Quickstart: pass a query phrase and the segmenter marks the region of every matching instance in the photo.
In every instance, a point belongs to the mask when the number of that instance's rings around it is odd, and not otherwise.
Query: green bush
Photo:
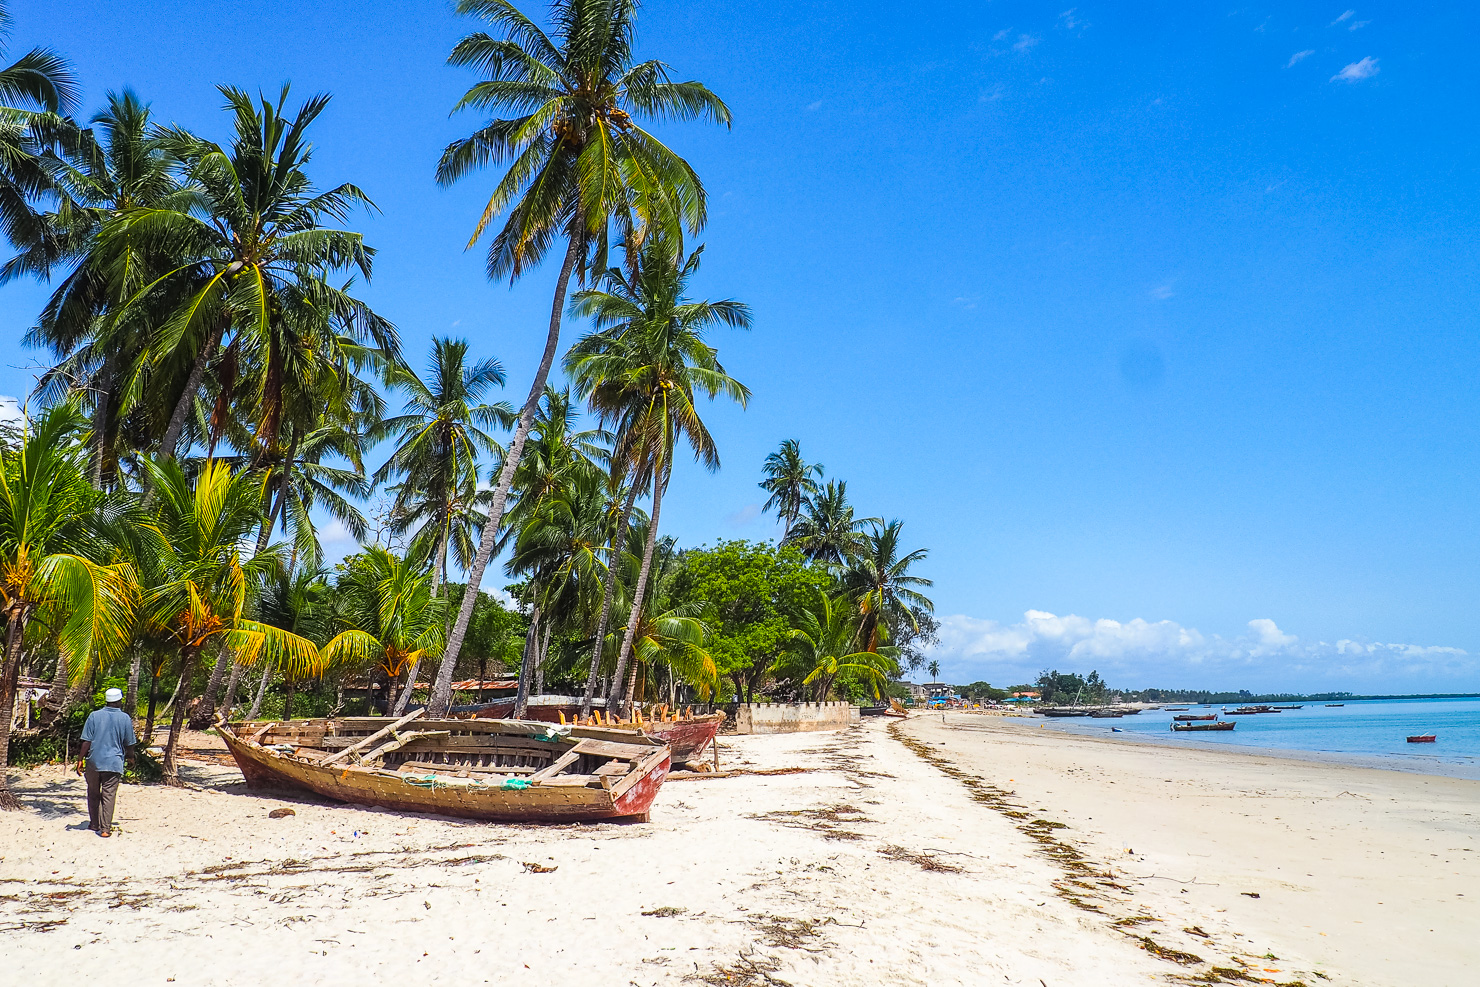
[[[27,768],[43,764],[63,762],[67,753],[64,740],[60,737],[43,735],[23,735],[15,734],[11,737],[9,749],[9,762],[12,767]]]

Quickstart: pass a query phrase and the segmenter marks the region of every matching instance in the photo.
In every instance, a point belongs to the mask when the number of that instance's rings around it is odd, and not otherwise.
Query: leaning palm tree
[[[802,458],[798,442],[792,438],[782,442],[778,450],[768,455],[762,468],[767,478],[757,484],[771,495],[762,509],[766,511],[775,510],[784,526],[783,541],[787,539],[802,509],[819,490],[817,480],[824,474],[822,464],[809,464]]]
[[[918,622],[911,608],[933,611],[933,603],[918,590],[933,585],[932,580],[910,574],[910,569],[928,555],[928,550],[920,549],[904,554],[900,550],[901,521],[895,520],[885,524],[876,522],[839,568],[839,585],[855,600],[860,618],[858,633],[862,650],[873,651],[898,628],[908,627],[918,630]]]
[[[832,480],[804,504],[804,512],[788,532],[783,543],[795,545],[808,559],[828,565],[838,565],[861,545],[863,537],[862,527],[880,519],[855,519],[853,507],[847,502],[846,481]]]
[[[438,166],[437,181],[446,186],[487,165],[509,163],[509,169],[495,187],[469,241],[470,248],[501,213],[507,217],[488,248],[488,276],[515,279],[543,260],[556,240],[565,239],[565,253],[556,282],[545,346],[497,481],[477,554],[467,574],[469,587],[476,592],[499,535],[506,500],[557,351],[570,278],[583,278],[588,268],[603,269],[611,224],[630,234],[637,221],[661,230],[676,242],[705,225],[705,190],[690,165],[637,123],[641,115],[660,121],[704,119],[729,125],[730,110],[700,82],[672,82],[664,62],[636,60],[633,49],[638,0],[553,0],[553,38],[506,0],[458,0],[457,11],[482,17],[500,36],[479,31],[458,42],[448,61],[480,70],[485,78],[467,91],[455,108],[509,113],[448,146]],[[442,713],[450,700],[452,672],[477,594],[469,591],[459,611],[431,703],[432,713]]]
[[[87,481],[83,468],[84,450],[77,439],[85,420],[73,405],[61,405],[46,413],[14,453],[0,447],[0,612],[4,613],[6,638],[0,666],[0,810],[21,808],[5,778],[19,664],[29,622],[39,618],[49,626],[59,657],[75,682],[96,658],[111,658],[127,644],[134,596],[133,570],[125,564],[101,565],[95,560],[101,555],[92,526],[100,498]]]
[[[722,394],[745,407],[750,390],[726,373],[704,336],[716,324],[748,329],[751,311],[742,302],[692,302],[684,296],[689,282],[698,269],[702,246],[686,259],[676,255],[663,237],[650,237],[635,258],[633,275],[614,269],[606,273],[603,289],[584,292],[577,298],[577,311],[592,318],[599,331],[582,338],[567,357],[567,370],[595,413],[616,433],[615,461],[628,465],[634,488],[650,487],[652,503],[642,566],[613,683],[613,701],[619,700],[657,536],[663,494],[671,476],[673,453],[680,438],[688,443],[696,459],[711,471],[720,468],[717,448],[695,405],[696,391],[712,399]],[[588,693],[599,663],[603,620],[593,651],[588,679]]]
[[[269,578],[282,571],[281,548],[273,546],[244,560],[242,548],[260,522],[260,488],[250,473],[233,473],[225,462],[206,462],[191,481],[176,460],[144,461],[156,497],[154,521],[147,527],[146,551],[152,554],[150,570],[162,573],[161,582],[145,589],[141,604],[148,624],[155,632],[170,639],[178,649],[182,682],[163,763],[165,783],[180,786],[176,755],[199,655],[208,647],[228,647],[245,666],[268,659],[296,676],[321,668],[317,646],[305,637],[246,617],[249,600]]]
[[[501,449],[488,430],[509,426],[514,416],[505,402],[487,403],[488,392],[505,384],[504,368],[493,358],[467,365],[468,341],[434,337],[426,380],[403,367],[388,374],[388,384],[407,392],[405,413],[382,422],[372,431],[373,438],[389,438],[396,443],[393,453],[374,475],[374,483],[400,480],[393,506],[396,534],[415,528],[414,542],[430,549],[433,568],[433,596],[446,578],[448,547],[466,552],[466,524],[476,504],[480,455],[496,456]]]

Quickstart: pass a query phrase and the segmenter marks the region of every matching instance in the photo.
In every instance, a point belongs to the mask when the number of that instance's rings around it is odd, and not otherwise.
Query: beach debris
[[[961,873],[965,869],[957,865],[944,862],[933,855],[911,851],[901,847],[890,845],[877,850],[881,854],[892,860],[911,862],[928,872]]]
[[[725,987],[794,987],[790,982],[771,976],[782,966],[778,957],[763,957],[755,958],[751,955],[740,954],[734,967],[715,964],[713,973],[701,974],[697,971],[684,979],[692,982]]]
[[[1146,936],[1135,936],[1143,948],[1152,955],[1162,959],[1182,965],[1190,966],[1204,963],[1203,959],[1195,954],[1163,946]]]
[[[1183,931],[1191,935],[1207,939],[1211,939],[1211,935],[1199,926],[1184,927]]]
[[[272,810],[268,814],[268,818],[274,819],[278,819],[295,816],[296,812],[291,808],[283,807]]]
[[[527,872],[540,874],[545,873],[551,873],[558,870],[558,865],[543,865],[536,862],[523,862],[523,866]]]
[[[1241,895],[1255,899],[1259,899],[1261,897],[1260,893],[1256,892],[1240,892]]]
[[[663,906],[658,908],[641,912],[640,915],[648,917],[658,917],[662,918],[679,916],[686,913],[687,909],[679,907],[667,906]]]

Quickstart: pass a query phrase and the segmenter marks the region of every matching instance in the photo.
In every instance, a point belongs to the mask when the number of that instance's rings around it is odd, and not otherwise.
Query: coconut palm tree
[[[485,359],[467,366],[468,342],[435,337],[425,382],[405,367],[388,375],[388,384],[407,392],[405,413],[383,421],[373,431],[373,439],[390,438],[396,443],[393,453],[374,475],[374,483],[400,480],[392,508],[397,535],[414,529],[413,545],[424,546],[432,561],[433,595],[437,595],[446,577],[449,545],[457,552],[459,565],[467,563],[471,538],[468,528],[476,513],[480,455],[496,456],[501,448],[487,430],[509,426],[514,416],[506,402],[487,403],[487,392],[505,383],[504,368],[494,359]]]
[[[844,596],[830,598],[820,590],[816,590],[811,600],[796,613],[797,626],[789,633],[793,648],[808,670],[802,684],[813,686],[814,701],[825,701],[839,677],[858,677],[870,684],[877,698],[879,685],[898,669],[892,648],[885,646],[877,650],[857,650],[859,615],[851,600]]]
[[[78,99],[78,84],[66,61],[49,49],[35,48],[0,71],[0,230],[11,243],[24,251],[55,237],[50,224],[32,208],[36,199],[52,191],[54,177],[45,153],[72,129],[60,115],[71,111]],[[10,21],[8,3],[0,2],[0,43],[8,33]]]
[[[5,775],[19,666],[27,627],[34,619],[44,620],[73,682],[83,676],[94,659],[113,657],[127,644],[135,586],[132,569],[125,564],[100,565],[96,560],[101,554],[93,524],[100,497],[87,481],[83,467],[85,450],[77,440],[86,420],[74,405],[60,405],[46,413],[13,452],[0,446],[0,609],[5,619],[5,649],[0,664],[0,809],[19,809],[20,804],[8,788]]]
[[[602,288],[579,294],[574,310],[591,318],[597,329],[575,345],[566,360],[566,370],[595,413],[617,436],[613,460],[626,465],[635,489],[650,487],[652,500],[642,569],[632,602],[626,637],[618,656],[611,700],[619,699],[658,531],[663,494],[671,476],[673,450],[680,439],[687,441],[697,461],[712,471],[720,468],[717,448],[695,405],[696,391],[712,399],[723,394],[745,407],[750,390],[727,374],[704,336],[716,324],[748,329],[751,315],[748,306],[734,300],[691,302],[684,294],[700,263],[702,246],[684,260],[662,237],[650,236],[636,256],[632,275],[613,268],[604,275]],[[600,655],[600,630],[589,673],[594,678]]]
[[[729,125],[730,110],[700,82],[672,82],[667,66],[658,60],[637,61],[634,54],[637,0],[554,0],[551,7],[553,38],[507,0],[458,0],[457,11],[484,19],[498,36],[480,31],[466,37],[455,46],[449,63],[478,69],[485,77],[466,92],[455,108],[512,114],[491,120],[474,133],[449,145],[437,168],[438,182],[447,186],[486,166],[508,163],[509,167],[493,191],[468,243],[471,248],[501,214],[505,223],[490,243],[487,268],[490,278],[517,278],[544,259],[554,242],[564,238],[565,252],[556,281],[544,350],[499,474],[479,549],[467,575],[469,587],[476,592],[497,540],[509,492],[556,355],[570,278],[583,278],[588,268],[603,269],[611,224],[628,234],[639,221],[681,243],[683,232],[701,230],[706,216],[706,193],[692,167],[639,124],[639,116],[661,121],[703,119]],[[477,593],[469,592],[460,608],[434,692],[430,711],[441,714],[450,700],[452,673]]]
[[[933,682],[938,680],[940,672],[940,662],[933,660],[928,663],[927,668],[932,678]]]
[[[804,512],[787,533],[783,543],[795,545],[810,560],[829,565],[837,565],[858,548],[862,540],[862,527],[880,519],[855,519],[853,507],[847,502],[846,481],[829,480],[824,488],[807,499],[803,506]]]
[[[329,103],[328,95],[313,96],[290,117],[284,114],[289,89],[284,87],[277,102],[256,102],[244,91],[220,86],[236,130],[228,149],[174,127],[161,133],[162,145],[181,162],[196,191],[182,202],[126,210],[104,224],[98,236],[100,252],[115,260],[133,250],[157,251],[169,257],[165,270],[131,293],[111,318],[124,320],[142,309],[158,312],[162,295],[169,305],[148,345],[152,370],[171,380],[184,375],[158,447],[162,457],[172,458],[209,367],[214,363],[228,405],[238,386],[247,398],[257,440],[264,449],[275,450],[286,409],[287,380],[320,362],[343,367],[353,361],[346,347],[367,345],[393,355],[398,349],[394,328],[328,278],[335,272],[353,270],[369,280],[373,253],[357,232],[325,226],[326,221],[344,222],[355,207],[375,208],[359,187],[346,183],[324,193],[316,190],[305,171],[312,154],[306,131]],[[321,332],[328,319],[297,317],[305,309],[333,317],[337,332]]]
[[[802,509],[819,491],[817,480],[822,477],[824,469],[821,464],[807,464],[801,456],[798,442],[792,438],[782,442],[778,450],[768,455],[762,468],[767,478],[757,484],[771,495],[762,509],[766,511],[775,510],[784,524],[783,541],[787,539]]]
[[[904,554],[900,550],[901,521],[895,520],[885,524],[876,521],[839,568],[839,584],[856,602],[860,619],[858,630],[862,650],[875,651],[897,628],[906,626],[918,630],[918,623],[910,607],[933,611],[933,603],[916,589],[933,585],[931,580],[910,574],[910,568],[927,558],[928,550],[920,549]]]
[[[377,546],[349,559],[336,587],[338,614],[350,627],[334,636],[320,652],[323,665],[377,666],[385,674],[389,688],[388,707],[393,713],[404,709],[414,688],[416,672],[423,657],[440,653],[445,637],[446,599],[431,595],[431,573]],[[409,670],[407,686],[397,703],[398,677]]]
[[[154,632],[172,640],[179,653],[182,687],[176,703],[163,765],[166,784],[180,785],[176,755],[199,655],[209,646],[230,648],[245,666],[266,659],[296,676],[321,668],[317,646],[305,637],[246,617],[248,604],[266,582],[283,570],[279,545],[244,559],[241,547],[260,523],[260,486],[251,473],[233,473],[227,463],[205,462],[191,481],[176,460],[143,461],[156,498],[146,549],[153,557],[147,571],[160,572],[161,581],[144,589],[141,609]]]

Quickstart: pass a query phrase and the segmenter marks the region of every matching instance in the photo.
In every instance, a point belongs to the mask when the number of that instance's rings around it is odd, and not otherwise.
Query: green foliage
[[[1011,695],[1009,691],[992,687],[988,682],[979,681],[958,688],[960,692],[965,699],[999,701],[1004,699]]]
[[[712,546],[684,551],[680,557],[680,570],[672,583],[672,605],[697,604],[710,631],[709,650],[721,675],[733,679],[737,691],[749,701],[776,659],[789,651],[794,615],[805,608],[807,599],[831,586],[831,576],[824,570],[807,562],[798,550],[763,542],[725,541]]]
[[[1045,704],[1102,703],[1108,691],[1105,684],[1096,671],[1092,671],[1087,678],[1075,673],[1061,673],[1056,670],[1044,670],[1033,687],[1041,693],[1041,699]]]

